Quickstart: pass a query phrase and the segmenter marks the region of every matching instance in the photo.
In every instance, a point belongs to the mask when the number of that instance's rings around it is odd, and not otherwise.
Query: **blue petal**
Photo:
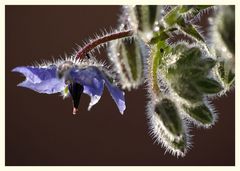
[[[123,114],[124,111],[126,107],[125,105],[124,94],[119,88],[111,84],[107,78],[105,76],[98,68],[94,67],[90,67],[83,69],[79,69],[75,68],[70,71],[70,75],[74,81],[84,86],[84,93],[88,94],[91,97],[91,101],[89,107],[90,107],[98,102],[101,96],[103,91],[103,87],[104,83],[105,83],[111,95],[118,107],[119,111]]]
[[[43,68],[28,66],[23,66],[21,67],[17,67],[12,70],[14,72],[18,72],[23,74],[27,79],[33,83],[39,83],[43,81],[43,80],[47,80],[52,78],[56,78],[56,70],[57,70],[56,66],[54,66],[47,68]]]
[[[26,78],[26,80],[19,84],[17,85],[23,87],[28,88],[37,92],[42,93],[51,94],[60,92],[64,89],[66,85],[65,86],[64,80],[61,80],[56,77],[56,67],[54,66],[48,68],[44,68],[34,67],[26,66],[28,67],[17,67],[12,70],[14,72],[18,72],[23,74]]]
[[[108,89],[112,97],[117,105],[119,110],[122,115],[123,113],[126,108],[124,94],[124,92],[122,91],[117,87],[111,84],[108,79],[105,78],[105,82]]]
[[[70,71],[70,75],[74,81],[84,86],[84,93],[89,95],[91,98],[90,104],[89,105],[88,110],[90,110],[92,106],[94,106],[100,99],[102,95],[104,86],[104,81],[98,74],[93,68],[90,67],[86,69],[73,69]]]

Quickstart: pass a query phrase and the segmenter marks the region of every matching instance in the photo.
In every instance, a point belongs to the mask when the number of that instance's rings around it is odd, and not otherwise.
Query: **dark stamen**
[[[68,88],[73,100],[73,102],[74,108],[75,108],[77,109],[79,105],[80,101],[81,94],[83,93],[83,86],[80,84],[76,83],[72,83],[68,85]]]

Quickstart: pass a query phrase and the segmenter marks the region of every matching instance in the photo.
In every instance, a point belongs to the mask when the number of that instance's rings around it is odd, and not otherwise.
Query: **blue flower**
[[[40,93],[52,94],[61,92],[65,99],[70,94],[73,100],[73,114],[76,114],[80,99],[82,93],[88,94],[91,99],[88,110],[99,101],[102,95],[105,84],[120,112],[123,114],[126,107],[125,105],[124,92],[117,87],[112,80],[114,80],[114,74],[112,74],[110,69],[105,67],[104,63],[98,63],[95,58],[86,60],[76,60],[72,58],[67,58],[64,60],[60,60],[56,62],[46,64],[37,66],[23,66],[14,68],[12,71],[21,73],[27,78],[17,86],[25,87]]]

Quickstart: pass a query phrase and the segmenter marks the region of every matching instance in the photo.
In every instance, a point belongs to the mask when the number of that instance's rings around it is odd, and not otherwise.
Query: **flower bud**
[[[195,10],[190,10],[194,8],[193,7],[185,6],[177,6],[172,9],[164,16],[163,21],[166,28],[171,27],[172,27],[175,25],[183,32],[192,38],[197,40],[200,41],[204,41],[204,39],[200,32],[200,30],[199,32],[196,26],[195,26],[191,23],[186,21],[185,16],[190,15],[197,15],[192,13]],[[196,9],[195,11],[197,11]]]
[[[175,105],[170,99],[165,98],[160,101],[160,102],[155,105],[155,110],[154,110],[157,115],[158,115],[162,122],[164,127],[175,137],[178,137],[182,135],[183,133],[183,129],[181,117],[179,116],[178,111]]]
[[[221,6],[220,10],[216,19],[217,20],[216,25],[217,23],[217,30],[222,41],[225,46],[226,47],[217,47],[223,49],[223,48],[227,48],[230,53],[234,55],[235,53],[235,6],[231,5],[232,6]]]
[[[175,102],[168,98],[163,98],[161,101],[152,99],[148,104],[148,115],[150,130],[151,128],[150,133],[157,142],[162,144],[166,149],[166,152],[170,152],[174,155],[181,156],[183,157],[186,153],[190,145],[187,126],[185,124],[180,115],[179,111],[176,106]]]
[[[184,106],[185,111],[193,118],[199,122],[204,125],[212,124],[214,119],[213,116],[212,112],[209,109],[205,104],[203,104],[193,107],[188,107]]]
[[[175,51],[176,55],[180,55],[179,59],[173,64],[169,65],[168,72],[168,78],[170,78],[171,85],[180,96],[187,99],[192,102],[201,101],[203,96],[206,94],[216,94],[222,90],[222,86],[218,81],[213,78],[209,78],[211,72],[216,63],[214,59],[204,56],[205,54],[200,48],[196,47],[190,47],[184,46],[180,44],[176,46],[176,50]],[[171,58],[171,56],[168,57]]]
[[[144,73],[145,53],[147,52],[144,52],[142,46],[144,46],[142,41],[137,38],[135,38],[130,40],[126,39],[119,41],[112,42],[109,49],[110,50],[109,55],[110,59],[115,67],[114,67],[119,76],[120,84],[121,84],[123,88],[131,89],[132,88],[136,88],[143,83]]]
[[[231,5],[225,5],[219,7],[214,19],[215,19],[213,23],[212,24],[212,35],[214,46],[215,49],[218,62],[216,71],[216,75],[218,76],[221,81],[224,88],[224,90],[220,93],[222,94],[229,90],[234,85],[235,81],[235,6]]]
[[[154,5],[136,5],[134,8],[135,13],[138,21],[138,29],[143,32],[148,32],[152,30],[153,28],[154,23],[156,19],[157,13],[158,12],[157,10],[158,6]]]
[[[128,6],[124,7],[121,22],[122,22],[122,26],[130,26],[141,38],[143,40],[146,42],[150,41],[153,36],[153,31],[158,31],[159,27],[155,25],[157,24],[161,14],[162,6],[152,5],[138,5],[134,6]]]
[[[220,83],[213,79],[205,78],[200,78],[196,80],[195,83],[199,91],[203,93],[210,94],[218,93],[219,92],[223,89]]]

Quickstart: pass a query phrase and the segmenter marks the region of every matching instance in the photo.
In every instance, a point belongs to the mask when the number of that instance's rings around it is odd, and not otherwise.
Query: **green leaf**
[[[196,85],[196,86],[200,92],[210,94],[214,94],[219,92],[224,89],[222,87],[217,81],[213,79],[205,78],[200,78],[195,81]]]
[[[158,9],[159,7],[155,5],[137,5],[134,7],[135,11],[136,17],[138,21],[138,29],[143,32],[147,32],[152,30],[153,26],[157,16]]]
[[[204,43],[204,39],[201,35],[200,33],[199,35],[199,31],[197,31],[196,27],[195,27],[192,25],[186,25],[185,27],[181,27],[181,28],[185,33],[191,37],[200,41],[203,41]]]
[[[180,6],[176,6],[178,7],[174,7],[166,16],[165,14],[164,20],[169,27],[175,24],[179,15],[180,15],[179,10],[181,7]]]
[[[136,81],[141,78],[143,74],[142,72],[143,66],[142,55],[140,50],[140,46],[138,40],[133,40],[131,41],[127,40],[123,40],[121,45],[120,46],[120,55],[123,59],[125,62],[125,66],[128,68],[128,67],[130,68],[125,71],[128,72],[128,70],[130,70],[131,73],[128,73],[131,76],[129,77],[135,81]]]
[[[176,79],[172,84],[172,86],[179,96],[186,99],[191,102],[194,103],[201,101],[202,101],[202,97],[203,97],[201,92],[197,89],[195,84],[190,80],[187,79],[183,77]]]
[[[181,68],[190,67],[194,65],[196,65],[197,62],[199,62],[199,60],[201,57],[201,50],[197,47],[188,48],[188,47],[180,45],[179,45],[174,49],[176,50],[172,52],[175,54],[177,54],[181,55],[180,59],[176,62],[176,64],[179,69]]]
[[[122,86],[122,88],[128,88],[129,90],[132,88],[136,88],[141,84],[143,83],[144,73],[144,62],[145,58],[143,52],[141,48],[142,44],[141,40],[137,38],[129,40],[130,39],[124,39],[119,41],[113,42],[110,45],[109,55],[110,59],[115,66],[114,68],[117,73],[119,73],[119,82]]]
[[[176,149],[180,151],[184,154],[186,152],[187,144],[186,137],[183,137],[178,140],[174,139],[175,140],[171,141],[171,145],[172,145],[174,149]]]
[[[181,30],[194,39],[201,41],[205,42],[204,41],[204,39],[194,26],[190,23],[186,23],[183,17],[184,16],[179,16],[178,20],[177,18],[177,23],[180,27]]]
[[[221,78],[224,79],[225,75],[224,62],[219,62],[218,71],[220,75]]]
[[[210,94],[217,93],[222,90],[222,86],[215,80],[207,78],[212,68],[216,65],[216,61],[211,58],[202,58],[202,53],[199,47],[194,47],[190,48],[185,45],[179,44],[181,45],[177,45],[173,52],[173,55],[179,55],[178,60],[174,63],[169,66],[166,73],[170,83],[172,87],[180,97],[184,98],[192,103],[201,102],[204,94]]]
[[[158,10],[159,6],[153,5],[148,5],[149,11],[149,24],[152,29],[152,25],[153,26],[155,21],[156,21],[157,14],[159,11]]]
[[[219,16],[217,20],[217,29],[225,45],[232,54],[235,55],[235,6],[233,5],[224,5],[226,6],[222,6],[222,8],[220,12]]]
[[[235,77],[235,73],[232,72],[231,68],[224,66],[229,64],[226,63],[230,61],[224,61],[226,62],[221,61],[223,62],[219,62],[218,68],[218,72],[222,81],[227,85],[230,86],[233,84],[234,84]]]
[[[162,121],[167,130],[173,134],[175,136],[179,136],[183,134],[183,130],[181,117],[179,116],[178,111],[174,103],[170,100],[166,98],[165,98],[160,101],[160,102],[155,105],[155,111],[158,115]]]
[[[155,36],[150,40],[150,44],[156,44],[160,41],[164,41],[169,38],[169,36],[165,31],[161,31],[158,35]]]
[[[228,74],[228,81],[227,79],[228,83],[229,84],[233,84],[235,78],[235,74],[230,70]]]
[[[201,105],[195,107],[191,107],[189,108],[185,106],[183,106],[186,112],[193,118],[201,123],[205,125],[208,124],[212,124],[213,120],[213,116],[211,112],[205,104],[201,104]]]
[[[197,5],[193,7],[196,8],[198,11],[206,9],[214,6],[215,5]]]
[[[189,67],[189,68],[185,70],[185,76],[189,78],[189,80],[191,80],[201,77],[206,76],[206,70],[201,69],[203,68],[195,67]]]
[[[211,58],[204,58],[206,59],[202,59],[199,63],[198,66],[202,68],[204,69],[202,70],[207,70],[208,71],[213,68],[216,64],[216,60],[215,60]]]
[[[183,5],[181,8],[180,12],[183,13],[184,13],[188,12],[192,14],[192,18],[193,17],[197,15],[202,11],[213,6],[214,5]]]
[[[168,25],[166,26],[171,28],[174,24],[177,24],[180,28],[180,30],[187,34],[189,36],[196,40],[204,42],[204,39],[196,28],[195,26],[194,26],[190,23],[185,21],[185,20],[182,14],[183,13],[189,10],[190,10],[190,8],[186,6],[178,6],[174,8],[164,17],[164,20],[166,23]],[[169,28],[168,31],[170,31]]]

